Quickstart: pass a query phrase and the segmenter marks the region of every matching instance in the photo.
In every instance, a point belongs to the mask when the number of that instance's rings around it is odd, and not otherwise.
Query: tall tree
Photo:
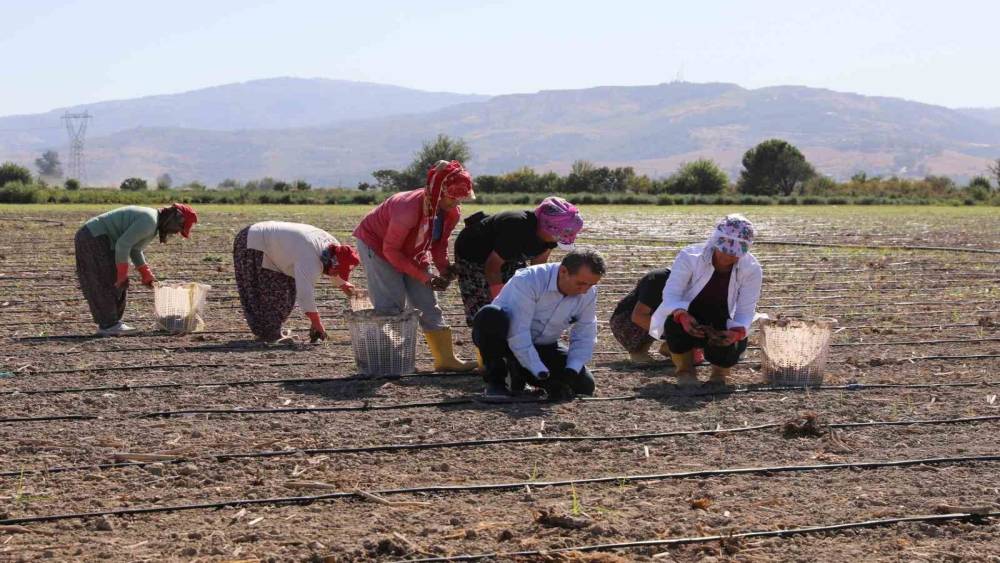
[[[156,177],[156,184],[158,190],[166,190],[170,189],[173,184],[172,177],[167,173],[163,173]]]
[[[415,189],[424,186],[429,168],[439,160],[457,160],[464,163],[471,158],[471,152],[467,142],[460,138],[453,138],[440,133],[434,140],[423,143],[421,150],[417,153],[409,166],[402,172],[400,180],[401,189]]]
[[[746,152],[742,160],[743,167],[738,184],[739,191],[750,194],[763,195],[791,195],[802,183],[816,175],[815,170],[798,149],[786,141],[779,139],[769,139]]]
[[[35,159],[35,164],[41,176],[53,178],[61,178],[63,174],[62,166],[58,154],[55,150],[50,149],[43,152],[40,158]]]

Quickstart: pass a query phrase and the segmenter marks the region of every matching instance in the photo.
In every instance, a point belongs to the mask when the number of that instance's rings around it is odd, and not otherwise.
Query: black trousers
[[[568,350],[560,343],[534,345],[542,362],[549,371],[550,377],[543,381],[537,380],[531,372],[520,364],[511,350],[507,341],[510,321],[506,312],[494,305],[487,305],[479,310],[473,321],[472,332],[473,341],[482,355],[486,369],[486,378],[495,378],[486,383],[504,383],[503,378],[506,371],[499,365],[500,361],[509,369],[512,376],[519,375],[521,380],[544,389],[558,389],[563,383],[567,384],[579,395],[593,395],[595,388],[595,380],[585,365],[577,376],[567,379],[564,373],[566,366]]]
[[[734,366],[747,348],[748,343],[746,338],[728,346],[713,346],[709,345],[707,338],[697,338],[686,333],[681,325],[675,321],[672,315],[667,318],[664,328],[664,333],[666,341],[671,352],[677,354],[683,354],[695,348],[703,348],[706,360],[713,365],[726,368]],[[712,322],[713,327],[718,323]]]

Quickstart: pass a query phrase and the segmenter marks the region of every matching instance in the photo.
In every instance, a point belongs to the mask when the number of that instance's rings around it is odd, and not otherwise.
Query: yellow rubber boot
[[[693,352],[689,351],[682,354],[671,353],[671,358],[674,364],[677,380],[676,384],[680,387],[691,387],[698,384],[698,380],[695,373],[695,369],[693,363]]]
[[[485,371],[485,365],[482,356],[481,352],[477,347],[476,352],[476,358],[478,371]]]
[[[633,351],[629,351],[630,361],[631,363],[639,365],[645,365],[654,363],[655,359],[649,354],[649,349],[652,344],[651,341],[649,344]]]
[[[477,369],[477,362],[473,361],[467,362],[455,357],[452,338],[452,332],[450,328],[446,327],[441,329],[423,332],[434,360],[435,370],[441,371],[467,372]]]
[[[726,385],[727,379],[730,373],[731,369],[718,366],[712,365],[711,374],[710,378],[708,382],[715,385]]]

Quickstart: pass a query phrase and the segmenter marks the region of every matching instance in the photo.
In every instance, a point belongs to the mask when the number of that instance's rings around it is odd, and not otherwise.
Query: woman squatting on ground
[[[371,211],[354,231],[360,257],[366,272],[369,296],[376,312],[394,315],[401,314],[408,303],[420,312],[420,322],[438,371],[470,371],[476,368],[476,362],[467,362],[455,357],[451,329],[445,323],[434,291],[444,291],[457,273],[448,260],[449,237],[460,218],[459,202],[475,198],[471,176],[458,161],[439,161],[429,169],[425,187],[395,194]],[[432,260],[438,272],[435,276],[430,270]]]
[[[291,339],[290,332],[281,329],[297,303],[311,321],[310,342],[326,340],[326,332],[318,312],[315,297],[315,284],[324,274],[349,297],[355,289],[348,281],[351,271],[359,262],[357,251],[348,245],[341,244],[329,233],[311,225],[287,222],[267,221],[251,225],[239,232],[234,242],[233,254],[236,283],[243,311],[251,332],[261,341],[273,342]]]
[[[706,360],[713,365],[709,384],[725,384],[731,367],[736,364],[747,346],[747,339],[761,292],[762,267],[749,251],[755,235],[754,225],[742,215],[732,214],[719,221],[706,243],[688,246],[680,251],[673,264],[664,288],[662,302],[651,317],[649,334],[652,338],[666,340],[675,366],[679,386],[692,386],[698,383],[693,362],[693,348],[703,348]]]
[[[158,209],[134,206],[118,208],[88,220],[75,234],[75,252],[77,276],[100,336],[115,336],[134,333],[137,329],[123,322],[129,281],[128,274],[130,260],[139,273],[143,284],[150,287],[157,281],[146,261],[143,249],[158,236],[162,244],[175,233],[189,239],[191,229],[198,220],[197,213],[188,205],[176,203],[169,207]]]
[[[548,197],[532,211],[507,211],[488,216],[480,211],[467,218],[455,244],[455,263],[468,327],[472,327],[474,317],[482,307],[491,303],[500,292],[506,282],[529,262],[534,265],[547,263],[551,250],[560,245],[571,247],[583,225],[583,220],[577,208],[562,198]]]

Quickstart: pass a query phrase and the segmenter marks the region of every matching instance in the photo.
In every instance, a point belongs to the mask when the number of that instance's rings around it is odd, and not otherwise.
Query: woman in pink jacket
[[[427,182],[424,188],[399,193],[389,198],[369,213],[354,232],[360,257],[366,273],[369,296],[376,310],[388,314],[400,314],[408,303],[421,313],[420,322],[435,362],[435,370],[470,371],[476,368],[476,361],[468,362],[458,359],[454,353],[451,329],[444,322],[435,292],[446,289],[455,275],[448,259],[449,236],[460,219],[460,201],[475,198],[471,176],[458,161],[438,161],[428,172]],[[436,276],[430,269],[432,261],[437,271]]]

